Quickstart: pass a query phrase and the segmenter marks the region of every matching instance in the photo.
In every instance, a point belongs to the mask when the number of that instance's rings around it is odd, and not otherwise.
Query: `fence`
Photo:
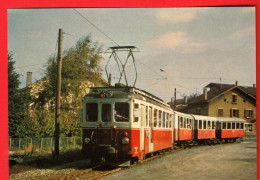
[[[49,152],[52,150],[54,150],[54,145],[55,141],[54,137],[50,138],[9,138],[9,152],[12,151],[24,151],[26,147],[28,144],[32,144],[34,152]],[[60,150],[62,151],[70,149],[79,148],[83,147],[82,146],[82,137],[60,137],[59,142]]]

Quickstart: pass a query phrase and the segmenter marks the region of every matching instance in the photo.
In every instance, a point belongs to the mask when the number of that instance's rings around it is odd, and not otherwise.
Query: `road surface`
[[[203,180],[227,180],[231,179],[242,180],[255,180],[257,171],[256,162],[256,138],[249,138],[251,139],[246,139],[240,143],[234,143],[211,146],[207,146],[196,148],[187,149],[183,151],[175,152],[132,168],[124,170],[114,174],[100,178],[103,180],[110,180],[119,179],[121,180],[136,179],[140,180],[145,179],[159,179],[190,180],[198,179]]]

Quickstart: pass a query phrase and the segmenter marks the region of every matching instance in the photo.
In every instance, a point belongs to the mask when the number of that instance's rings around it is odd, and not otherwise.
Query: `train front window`
[[[102,104],[102,121],[105,122],[110,122],[111,120],[111,105],[109,104]]]
[[[115,113],[114,111],[115,121],[118,122],[128,122],[129,120],[129,104],[127,103],[115,103]]]
[[[87,103],[86,106],[86,121],[89,122],[94,122],[98,120],[98,104],[96,103]]]

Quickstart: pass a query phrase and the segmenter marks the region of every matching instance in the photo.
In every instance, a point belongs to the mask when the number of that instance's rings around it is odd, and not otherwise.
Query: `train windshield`
[[[128,122],[129,120],[129,104],[127,103],[115,103],[115,113],[114,111],[115,117],[115,121],[118,122]]]
[[[87,103],[86,106],[86,121],[89,122],[94,122],[98,120],[98,104],[96,103]]]
[[[110,122],[111,120],[111,105],[109,104],[102,104],[102,121],[105,122]]]

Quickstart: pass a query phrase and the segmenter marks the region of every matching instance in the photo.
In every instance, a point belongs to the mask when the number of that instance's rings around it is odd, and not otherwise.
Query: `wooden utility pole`
[[[63,33],[62,29],[59,29],[58,49],[57,67],[57,80],[56,97],[56,104],[55,121],[55,157],[58,158],[59,156],[59,137],[60,119],[60,110],[61,102],[60,104],[61,90],[61,81],[62,63],[62,45]]]

